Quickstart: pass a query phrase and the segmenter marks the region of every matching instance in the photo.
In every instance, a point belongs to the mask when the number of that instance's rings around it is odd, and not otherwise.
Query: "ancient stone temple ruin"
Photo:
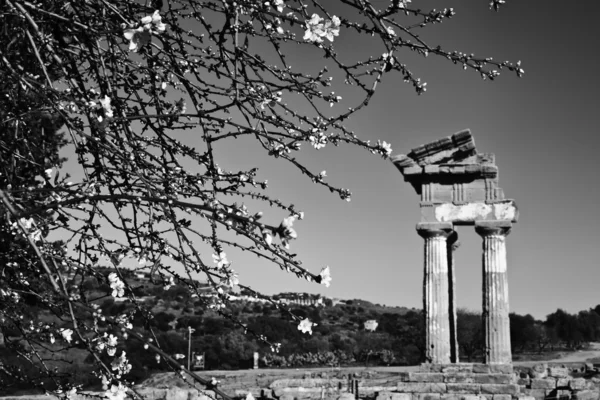
[[[426,362],[434,364],[446,364],[459,362],[456,326],[455,280],[454,252],[458,246],[457,235],[453,227],[460,225],[475,225],[475,230],[483,239],[483,321],[485,341],[485,364],[511,364],[507,268],[505,239],[518,216],[518,212],[513,200],[505,199],[503,191],[498,185],[498,171],[493,154],[477,152],[471,132],[466,130],[440,140],[415,148],[408,154],[393,157],[392,161],[420,196],[421,222],[417,224],[417,233],[425,239],[424,306],[426,325]]]

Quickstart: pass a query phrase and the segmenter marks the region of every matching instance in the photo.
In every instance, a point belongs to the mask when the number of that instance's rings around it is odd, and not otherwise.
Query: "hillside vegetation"
[[[226,370],[252,368],[253,352],[259,352],[260,368],[289,368],[325,366],[382,365],[415,365],[423,361],[424,331],[421,310],[385,306],[358,299],[335,301],[325,298],[320,305],[289,305],[293,312],[316,323],[312,335],[303,334],[287,315],[268,302],[252,301],[241,292],[230,306],[231,315],[241,320],[250,329],[274,342],[282,343],[279,353],[275,353],[266,345],[236,328],[233,322],[204,306],[205,299],[190,296],[188,289],[182,285],[174,285],[165,291],[163,284],[155,284],[146,277],[138,277],[131,272],[127,284],[134,289],[141,307],[149,312],[144,317],[136,305],[108,296],[110,288],[93,278],[73,283],[84,287],[90,301],[98,305],[103,315],[118,316],[125,314],[134,314],[134,321],[144,326],[161,348],[169,354],[188,357],[188,328],[194,329],[191,340],[192,353],[204,355],[206,369]],[[511,331],[514,359],[540,356],[549,351],[581,348],[587,342],[600,340],[600,305],[573,316],[559,309],[542,321],[537,321],[529,315],[511,314]],[[142,343],[134,340],[119,341],[118,354],[125,350],[133,366],[127,378],[137,383],[158,372],[170,371],[172,367],[144,348]],[[90,389],[99,386],[99,380],[88,373],[95,360],[87,351],[85,343],[75,343],[50,364],[58,370],[75,374],[79,383]],[[458,318],[458,332],[461,357],[466,361],[480,361],[482,344],[481,319],[478,313],[459,309]],[[0,354],[2,381],[10,381],[11,374],[33,373],[30,363],[19,355],[19,326],[3,330],[6,348]],[[23,298],[30,306],[28,319],[34,318],[43,323],[60,325],[65,322],[48,312],[43,313],[37,309],[35,298]],[[273,297],[290,301],[305,299],[315,296],[305,294],[285,293]],[[1,393],[7,394],[23,389],[24,385],[14,384]],[[119,336],[120,332],[110,331],[100,321],[96,329]],[[365,330],[365,321],[377,321],[376,330]],[[211,297],[208,288],[204,296]],[[53,350],[60,349],[57,341]]]

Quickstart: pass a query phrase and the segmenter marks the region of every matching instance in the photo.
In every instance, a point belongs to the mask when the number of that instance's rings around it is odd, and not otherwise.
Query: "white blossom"
[[[301,333],[309,333],[311,336],[312,334],[312,327],[318,325],[312,322],[307,318],[308,319],[303,319],[299,324],[297,329],[301,331],[303,332]]]
[[[327,287],[329,287],[332,279],[330,274],[330,270],[329,266],[326,266],[326,267],[322,269],[319,275],[321,278],[321,279],[320,283],[326,286]]]

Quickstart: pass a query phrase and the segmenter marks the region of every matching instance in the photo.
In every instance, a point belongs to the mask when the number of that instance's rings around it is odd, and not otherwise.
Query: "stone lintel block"
[[[561,378],[565,378],[569,376],[569,372],[568,368],[564,367],[550,367],[548,373],[549,371],[549,376],[554,377]]]
[[[568,388],[569,386],[569,379],[567,378],[557,378],[557,388]]]
[[[423,173],[423,167],[422,167],[418,165],[411,165],[413,166],[405,167],[401,170],[401,171],[404,176],[413,175],[419,175]]]
[[[475,383],[474,378],[475,374],[469,373],[453,373],[449,374],[444,374],[444,381],[447,383]]]
[[[465,383],[447,383],[446,385],[448,394],[449,393],[472,394],[479,394],[481,390],[481,385],[477,384]]]
[[[517,222],[518,218],[518,210],[513,200],[507,200],[490,204],[483,201],[473,202],[469,202],[462,204],[456,204],[448,202],[442,203],[435,203],[432,210],[422,211],[423,222],[448,222],[466,224],[471,224],[484,221]]]
[[[442,365],[442,372],[445,373],[451,374],[452,373],[471,373],[473,370],[473,364],[467,363],[459,363],[457,364],[448,364]]]
[[[531,388],[534,389],[555,389],[556,387],[556,380],[557,379],[548,377],[549,378],[532,379],[531,382]]]
[[[534,396],[526,395],[522,394],[518,394],[516,398],[518,400],[536,400]]]
[[[409,372],[408,382],[444,382],[444,377],[443,373],[435,372]]]
[[[487,178],[494,178],[498,176],[498,168],[497,166],[487,165],[483,165],[479,168],[481,168],[481,175]]]
[[[404,393],[442,393],[446,392],[446,384],[442,383],[416,382],[399,382],[397,385],[397,391]]]
[[[493,400],[512,400],[512,395],[508,394],[494,394],[493,396]]]
[[[441,394],[439,393],[415,393],[413,396],[413,400],[440,400]]]
[[[546,396],[546,390],[544,389],[523,389],[522,388],[521,393],[527,396],[531,396],[535,398],[537,400],[544,400]]]
[[[580,390],[573,392],[572,399],[575,400],[598,400],[599,398],[599,392],[594,390]]]
[[[514,395],[518,394],[520,389],[519,385],[513,384],[481,384],[481,393],[486,394],[507,394]]]
[[[465,172],[468,174],[473,174],[481,172],[482,166],[478,164],[469,164],[465,166]]]
[[[585,379],[583,378],[572,378],[569,382],[569,388],[575,390],[582,390],[586,388],[587,387],[587,383]]]
[[[440,168],[439,165],[425,165],[424,168],[424,173],[427,174],[437,174],[440,172]]]
[[[515,383],[516,378],[511,374],[494,373],[496,374],[473,374],[473,383],[492,384],[511,384]]]

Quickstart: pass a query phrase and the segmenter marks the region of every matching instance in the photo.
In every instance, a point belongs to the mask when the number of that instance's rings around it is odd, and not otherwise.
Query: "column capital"
[[[417,224],[416,229],[419,235],[424,238],[436,237],[440,237],[448,238],[453,232],[453,223],[438,223],[422,222]]]
[[[478,234],[483,237],[490,236],[507,236],[510,232],[513,224],[509,221],[497,220],[489,220],[487,221],[475,221],[475,229]]]

